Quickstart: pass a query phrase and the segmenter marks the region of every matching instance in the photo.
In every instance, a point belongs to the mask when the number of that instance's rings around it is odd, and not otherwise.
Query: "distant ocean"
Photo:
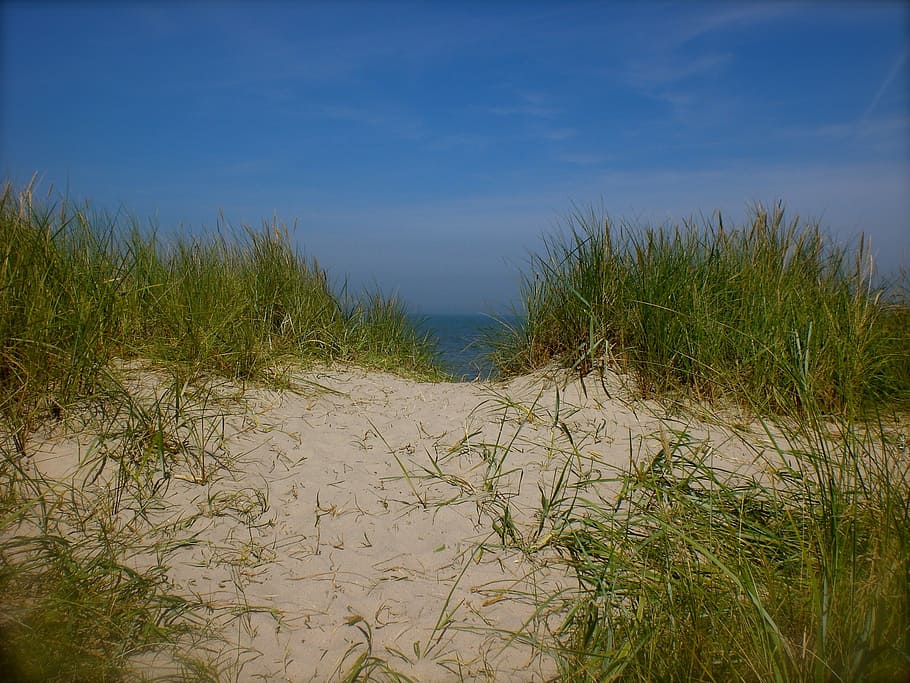
[[[465,381],[488,377],[493,370],[492,365],[485,356],[489,349],[482,341],[484,331],[498,328],[501,323],[487,315],[425,315],[414,317],[420,324],[421,330],[431,333],[438,339],[438,351],[444,368],[458,380]]]

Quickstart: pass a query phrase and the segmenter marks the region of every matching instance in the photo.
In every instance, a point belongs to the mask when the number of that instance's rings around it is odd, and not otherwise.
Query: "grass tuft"
[[[910,672],[910,474],[905,454],[844,422],[835,438],[800,428],[772,451],[764,477],[733,475],[716,468],[710,447],[677,433],[647,462],[632,465],[617,478],[622,487],[618,501],[581,501],[556,542],[579,581],[580,591],[565,620],[559,653],[565,681],[653,680],[808,681],[819,680],[905,680]]]
[[[214,381],[282,383],[287,368],[304,363],[340,361],[430,379],[444,378],[436,363],[434,342],[414,329],[401,302],[373,293],[359,297],[337,296],[317,261],[303,258],[292,246],[289,231],[275,220],[258,230],[221,231],[209,236],[164,236],[121,215],[109,216],[72,203],[35,200],[32,185],[18,192],[7,182],[0,190],[0,636],[0,671],[18,681],[114,681],[132,678],[148,656],[170,668],[179,680],[216,680],[222,667],[200,644],[217,637],[212,609],[172,593],[167,577],[168,533],[150,525],[151,513],[165,506],[171,476],[204,485],[225,464],[222,449],[226,407],[216,397]],[[32,437],[51,429],[87,431],[95,437],[77,485],[46,481],[34,469]],[[137,365],[147,368],[136,383]]]
[[[583,373],[611,364],[632,377],[643,394],[653,396],[684,392],[705,399],[725,398],[757,406],[762,411],[799,410],[809,401],[829,411],[859,410],[910,397],[910,329],[906,297],[888,303],[872,285],[874,273],[867,245],[863,239],[853,251],[831,243],[816,224],[787,220],[781,204],[770,210],[757,206],[747,226],[727,227],[719,214],[701,224],[689,221],[680,226],[636,229],[590,212],[577,211],[568,218],[565,234],[549,239],[544,255],[532,259],[532,272],[523,279],[524,323],[501,334],[491,358],[507,375],[527,371],[557,359]]]
[[[89,208],[62,202],[58,206],[34,200],[31,186],[17,194],[8,182],[0,195],[0,418],[18,441],[21,452],[32,426],[97,390],[113,361],[140,359],[169,367],[183,376],[216,375],[233,379],[267,381],[277,379],[287,364],[340,361],[397,371],[414,376],[439,379],[444,376],[436,365],[434,340],[417,332],[401,302],[374,293],[345,301],[331,291],[326,273],[293,249],[287,229],[276,222],[227,237],[221,232],[209,237],[178,236],[165,240],[154,230],[142,230],[136,221],[91,212]]]
[[[874,287],[875,271],[864,238],[851,250],[832,243],[816,224],[787,219],[781,204],[770,210],[757,206],[745,227],[727,227],[719,214],[700,224],[637,229],[589,212],[572,213],[564,233],[550,239],[523,282],[524,321],[503,331],[494,343],[493,360],[506,375],[528,371],[556,360],[582,375],[613,369],[646,397],[735,402],[761,418],[770,448],[745,435],[760,467],[746,472],[723,471],[712,444],[695,440],[687,432],[663,433],[656,453],[573,497],[557,496],[563,481],[554,479],[553,496],[541,495],[539,519],[558,519],[545,544],[578,581],[554,649],[565,681],[734,680],[738,681],[905,680],[910,676],[910,482],[905,433],[880,416],[902,414],[910,397],[910,305],[906,290]]]

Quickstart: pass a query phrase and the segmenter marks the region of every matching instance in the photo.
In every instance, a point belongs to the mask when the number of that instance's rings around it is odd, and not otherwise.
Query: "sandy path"
[[[542,598],[575,585],[545,549],[549,520],[539,523],[540,495],[549,493],[568,460],[571,479],[600,479],[649,448],[643,445],[662,429],[685,428],[699,438],[717,438],[719,430],[656,419],[650,406],[620,401],[621,389],[577,382],[559,385],[540,376],[517,379],[508,384],[427,384],[355,369],[325,369],[300,376],[301,393],[248,391],[245,413],[228,422],[224,447],[232,463],[203,485],[172,477],[160,521],[189,520],[175,526],[195,541],[169,556],[170,574],[177,592],[194,594],[230,614],[228,635],[233,647],[220,655],[229,680],[335,681],[357,664],[372,665],[376,677],[393,670],[417,681],[483,680],[545,681],[557,674],[555,660],[529,641],[553,642],[549,635],[560,623],[558,603],[541,613]],[[43,459],[45,470],[67,458],[68,441],[50,446]]]

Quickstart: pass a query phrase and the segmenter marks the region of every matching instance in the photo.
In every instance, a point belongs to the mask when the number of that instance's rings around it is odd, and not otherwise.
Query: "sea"
[[[500,319],[510,323],[516,322],[513,316],[496,317],[485,315],[428,314],[413,317],[420,330],[435,336],[438,341],[439,358],[444,368],[448,372],[458,381],[471,381],[495,376],[495,372],[492,364],[487,357],[490,348],[483,340],[491,331],[501,328],[503,324]]]

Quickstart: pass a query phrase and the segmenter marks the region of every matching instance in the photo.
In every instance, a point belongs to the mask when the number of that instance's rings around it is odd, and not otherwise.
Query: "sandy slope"
[[[245,409],[227,422],[220,448],[210,441],[209,469],[221,462],[204,483],[194,483],[190,472],[174,472],[166,492],[167,507],[156,513],[159,523],[169,522],[175,537],[194,539],[168,557],[176,592],[195,594],[218,609],[232,646],[219,654],[227,678],[242,680],[336,681],[365,655],[416,681],[485,680],[543,681],[557,674],[555,660],[533,640],[552,646],[551,631],[560,625],[559,600],[541,607],[545,596],[571,592],[574,583],[546,546],[551,520],[538,524],[541,496],[549,494],[568,461],[571,481],[599,479],[644,453],[654,453],[661,429],[683,429],[715,443],[737,442],[720,429],[657,418],[654,406],[623,401],[620,387],[552,380],[541,374],[501,384],[426,384],[357,369],[336,368],[310,371],[297,378],[300,392],[247,391]],[[47,445],[37,465],[61,478],[73,458],[74,440],[66,438]],[[749,455],[734,447],[721,449],[725,455],[748,462]],[[599,484],[585,494],[610,496],[609,484]]]

